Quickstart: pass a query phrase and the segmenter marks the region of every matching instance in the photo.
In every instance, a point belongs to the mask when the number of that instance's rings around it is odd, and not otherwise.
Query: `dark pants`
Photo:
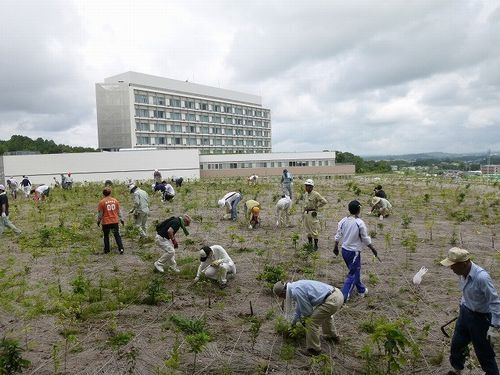
[[[114,224],[103,224],[102,227],[103,232],[104,236],[104,252],[108,253],[110,250],[110,246],[109,235],[110,231],[112,231],[119,250],[124,248],[123,247],[122,240],[120,235],[118,222]]]
[[[461,305],[458,319],[456,325],[451,344],[450,358],[450,362],[453,368],[460,370],[464,369],[464,364],[466,359],[467,347],[472,342],[476,355],[483,371],[488,375],[498,375],[499,373],[495,358],[495,353],[490,343],[487,338],[487,332],[490,326],[491,314],[477,313],[470,310],[463,305]]]
[[[366,289],[365,285],[361,281],[360,277],[361,267],[361,252],[349,251],[342,248],[342,256],[349,270],[347,277],[341,290],[344,296],[346,302],[354,286],[357,288],[358,293],[364,293]]]
[[[183,178],[179,178],[174,182],[176,183],[176,187],[181,187],[183,182]]]

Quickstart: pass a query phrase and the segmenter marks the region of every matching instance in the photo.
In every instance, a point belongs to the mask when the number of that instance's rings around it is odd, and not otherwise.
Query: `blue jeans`
[[[488,375],[499,375],[499,370],[495,358],[495,353],[490,343],[487,338],[487,332],[489,328],[491,319],[491,314],[473,312],[463,305],[461,305],[458,319],[455,328],[451,344],[450,357],[450,363],[452,367],[458,370],[464,369],[464,364],[466,359],[467,347],[472,342],[476,355],[483,371]]]
[[[241,200],[241,196],[237,197],[231,202],[231,218],[233,221],[237,219],[237,206]]]
[[[344,299],[346,302],[354,286],[357,288],[358,293],[364,293],[366,289],[365,285],[361,282],[360,278],[361,262],[361,253],[359,252],[349,251],[342,248],[342,256],[349,270],[347,277],[341,290],[344,296]]]

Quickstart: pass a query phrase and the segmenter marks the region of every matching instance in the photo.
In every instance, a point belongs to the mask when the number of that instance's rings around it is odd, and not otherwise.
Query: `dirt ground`
[[[292,227],[276,229],[275,204],[281,193],[277,179],[262,180],[255,186],[249,186],[244,179],[205,180],[185,183],[172,202],[165,204],[152,192],[148,181],[141,186],[150,193],[149,241],[140,241],[130,222],[122,229],[126,254],[118,255],[113,237],[111,254],[102,254],[102,231],[95,224],[95,210],[101,195],[101,186],[96,184],[77,185],[72,191],[53,190],[48,200],[36,206],[31,199],[10,199],[11,211],[10,218],[24,233],[18,237],[7,229],[0,240],[0,336],[16,339],[31,365],[23,371],[28,374],[195,374],[376,374],[385,369],[388,358],[374,340],[368,328],[376,321],[399,322],[399,331],[408,341],[399,358],[398,374],[441,374],[447,372],[450,340],[441,333],[440,326],[456,316],[460,295],[456,275],[439,264],[452,244],[471,250],[476,263],[488,270],[498,288],[498,239],[500,198],[498,185],[480,180],[454,180],[435,177],[409,177],[389,175],[342,178],[315,177],[316,190],[329,201],[320,213],[322,227],[318,252],[308,253],[303,247],[305,240],[300,220],[302,182],[310,176],[297,177],[294,187]],[[362,254],[362,278],[370,291],[365,299],[354,295],[334,317],[342,341],[336,345],[322,341],[324,355],[311,358],[300,353],[304,339],[293,340],[275,331],[281,308],[265,281],[256,279],[266,266],[282,266],[287,280],[316,279],[341,288],[347,270],[341,258],[332,253],[337,222],[347,214],[347,203],[356,197],[363,204],[362,215],[382,262],[378,262],[366,248]],[[179,230],[177,258],[181,274],[154,272],[153,263],[161,253],[153,241],[155,222],[188,212],[194,218],[188,238]],[[223,290],[210,281],[193,282],[198,264],[197,253],[202,245],[222,244],[236,263],[237,273]],[[196,357],[196,369],[190,341],[171,321],[171,315],[205,321],[211,340]],[[394,208],[393,214],[382,221],[367,214],[373,187],[381,183]],[[244,193],[237,222],[223,221],[217,202],[225,193],[239,189]],[[249,230],[243,216],[243,202],[248,199],[257,199],[261,204],[262,225],[255,230]],[[132,207],[132,199],[124,184],[115,184],[113,195],[121,201],[125,213]],[[412,277],[423,265],[429,269],[420,286],[413,285]],[[472,354],[466,374],[481,374],[477,361]],[[146,299],[154,293],[158,301],[155,305]]]

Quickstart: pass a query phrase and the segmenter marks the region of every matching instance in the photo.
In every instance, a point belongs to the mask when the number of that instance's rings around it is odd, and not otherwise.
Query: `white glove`
[[[427,268],[423,266],[418,272],[414,275],[413,280],[414,285],[420,285],[422,281],[422,277],[426,274],[428,270]]]
[[[2,212],[1,216],[5,218],[7,216],[5,212]]]
[[[199,276],[195,277],[194,282],[198,282],[199,281],[199,277],[197,277]]]
[[[493,345],[500,343],[500,327],[496,327],[490,326],[489,330],[488,328],[487,337],[488,341]]]

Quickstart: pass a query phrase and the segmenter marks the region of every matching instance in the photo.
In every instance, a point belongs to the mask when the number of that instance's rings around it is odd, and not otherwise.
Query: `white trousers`
[[[216,267],[212,266],[208,266],[203,272],[207,278],[219,281],[218,282],[224,285],[227,281],[227,274],[236,274],[236,269],[234,263],[223,263]]]
[[[175,259],[175,250],[171,241],[171,240],[165,238],[157,234],[155,240],[158,245],[164,252],[161,257],[157,260],[157,264],[163,267],[167,266],[174,270],[178,268]]]

